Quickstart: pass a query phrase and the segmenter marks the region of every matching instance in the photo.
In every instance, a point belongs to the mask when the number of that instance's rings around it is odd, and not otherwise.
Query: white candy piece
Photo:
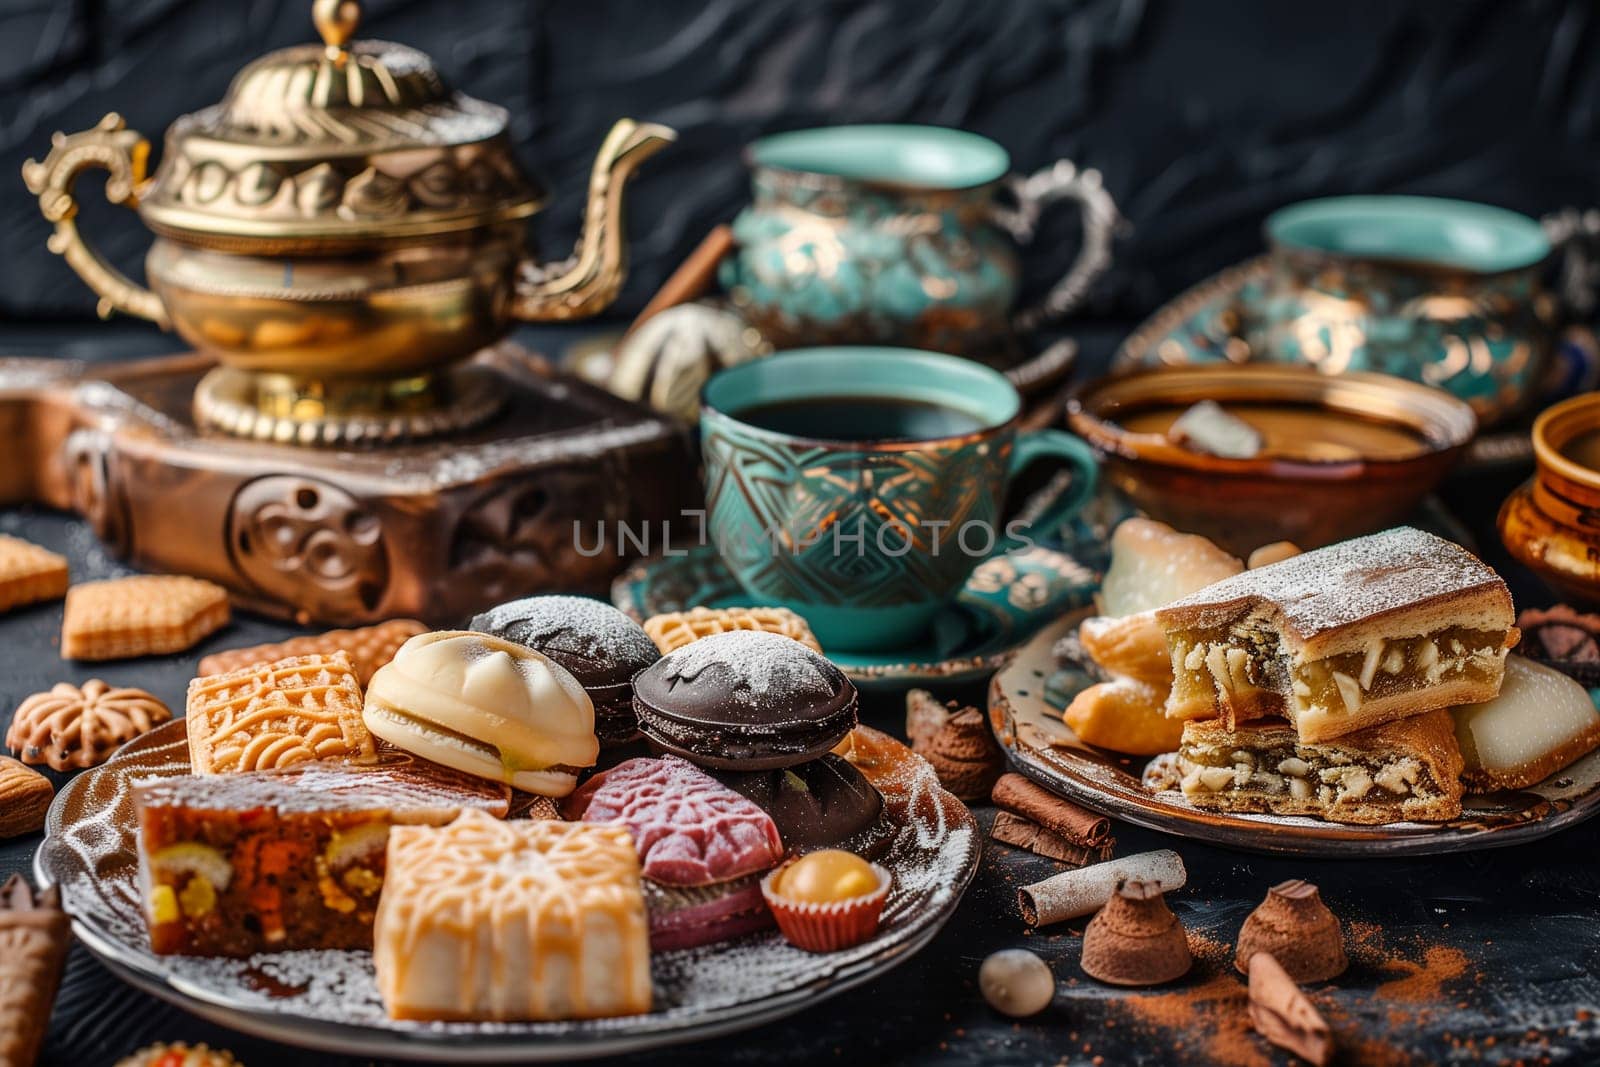
[[[1168,429],[1167,436],[1173,443],[1189,450],[1225,458],[1248,459],[1259,455],[1263,448],[1263,439],[1260,433],[1246,421],[1228,412],[1213,400],[1203,400],[1186,410]]]
[[[1004,1015],[1019,1018],[1035,1015],[1050,1005],[1055,995],[1055,979],[1047,964],[1032,952],[1021,949],[1007,949],[990,954],[981,964],[978,981],[981,993],[990,1006]]]
[[[1572,678],[1550,667],[1511,653],[1506,659],[1504,678],[1499,696],[1491,700],[1454,709],[1456,732],[1466,765],[1464,778],[1475,789],[1522,789],[1564,768],[1600,743],[1600,716],[1587,690]]]

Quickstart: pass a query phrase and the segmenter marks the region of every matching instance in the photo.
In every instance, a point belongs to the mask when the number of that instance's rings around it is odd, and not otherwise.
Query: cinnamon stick
[[[1273,956],[1265,952],[1257,952],[1249,958],[1249,1014],[1253,1027],[1267,1040],[1320,1067],[1325,1067],[1332,1055],[1333,1046],[1330,1028],[1315,1007]]]
[[[1082,848],[1099,848],[1111,841],[1110,822],[1108,818],[1083,808],[1052,793],[1019,774],[1007,773],[999,778],[992,789],[991,798],[994,804],[1005,811],[1012,812],[1038,824],[1053,833]]]
[[[628,328],[625,335],[631,335],[648,320],[664,310],[696,299],[708,291],[714,281],[718,265],[734,246],[732,228],[725,223],[714,228],[668,278],[640,312]]]
[[[1012,812],[1002,811],[997,814],[991,829],[991,837],[999,842],[1028,850],[1045,857],[1079,867],[1111,859],[1113,845],[1109,843],[1093,848],[1080,846],[1040,825]]]

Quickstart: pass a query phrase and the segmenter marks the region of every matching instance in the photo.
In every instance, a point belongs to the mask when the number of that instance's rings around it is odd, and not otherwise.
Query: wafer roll
[[[1019,911],[1028,926],[1036,927],[1090,914],[1098,910],[1108,902],[1121,881],[1135,881],[1159,884],[1164,893],[1183,887],[1186,881],[1186,872],[1181,857],[1171,850],[1159,850],[1125,857],[1062,873],[1018,890]]]

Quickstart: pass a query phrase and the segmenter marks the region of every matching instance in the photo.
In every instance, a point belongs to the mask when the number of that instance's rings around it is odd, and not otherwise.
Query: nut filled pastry
[[[1291,725],[1278,719],[1246,724],[1231,732],[1220,720],[1186,722],[1178,754],[1180,786],[1186,799],[1198,809],[1232,812],[1314,816],[1337,822],[1374,825],[1403,821],[1433,822],[1454,819],[1461,813],[1463,759],[1455,737],[1453,719],[1448,709],[1439,709],[1318,743],[1305,742]]]
[[[1510,592],[1497,574],[1459,546],[1419,530],[1403,527],[1323,548],[1223,580],[1156,611],[1167,637],[1175,678],[1166,713],[1177,719],[1220,719],[1231,728],[1255,719],[1282,716],[1294,725],[1302,742],[1315,743],[1444,706],[1487,700],[1499,692],[1507,650],[1517,638]]]

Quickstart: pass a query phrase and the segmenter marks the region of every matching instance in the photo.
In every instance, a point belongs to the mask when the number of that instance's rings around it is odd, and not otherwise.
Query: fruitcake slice
[[[402,753],[385,752],[375,764],[309,761],[284,770],[144,779],[134,784],[141,885],[154,952],[243,957],[257,952],[304,948],[370,948],[374,918],[385,871],[385,850],[391,826],[406,824],[442,825],[469,809],[504,818],[509,805],[509,789]]]

